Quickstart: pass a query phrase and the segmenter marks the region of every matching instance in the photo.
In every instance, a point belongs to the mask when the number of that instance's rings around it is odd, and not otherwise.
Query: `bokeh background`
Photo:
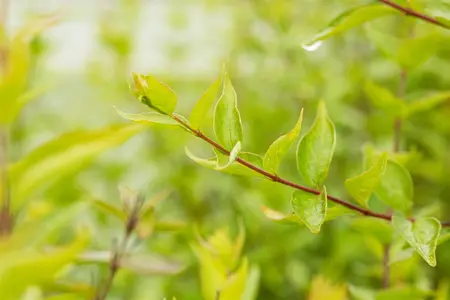
[[[344,10],[368,1],[283,0],[233,1],[208,0],[34,1],[10,1],[7,28],[11,33],[27,23],[31,16],[58,11],[61,19],[32,41],[32,65],[30,86],[45,86],[45,93],[26,106],[12,128],[10,158],[13,163],[42,143],[68,131],[100,128],[107,125],[126,123],[113,109],[114,105],[128,112],[142,112],[148,110],[129,94],[130,72],[153,74],[176,90],[179,98],[177,112],[188,116],[195,102],[211,83],[217,79],[225,61],[238,95],[238,103],[244,126],[244,150],[263,154],[272,141],[292,128],[301,109],[305,109],[303,134],[312,123],[318,101],[323,98],[337,130],[337,147],[327,183],[329,194],[349,199],[344,187],[344,180],[362,169],[362,146],[370,142],[380,149],[392,149],[393,117],[373,106],[361,87],[368,78],[396,92],[401,71],[396,62],[385,57],[365,27],[357,28],[327,41],[318,47],[306,49],[301,45]],[[171,193],[157,208],[157,214],[165,219],[187,223],[186,230],[170,233],[156,233],[137,246],[139,250],[172,257],[186,266],[178,275],[166,276],[155,274],[144,276],[125,270],[119,273],[109,299],[149,300],[175,296],[179,299],[201,299],[197,261],[190,247],[193,224],[206,236],[219,228],[228,227],[235,233],[240,219],[245,223],[246,238],[243,254],[260,269],[259,299],[306,299],[312,280],[323,275],[332,282],[376,289],[381,288],[382,258],[370,232],[376,224],[355,222],[358,218],[342,218],[325,224],[320,234],[314,235],[305,227],[279,225],[265,218],[260,209],[262,204],[285,213],[291,212],[290,197],[292,190],[265,180],[232,176],[200,167],[186,157],[184,148],[187,144],[201,154],[210,155],[207,147],[183,131],[158,125],[153,126],[63,178],[57,176],[27,200],[27,208],[56,214],[87,198],[99,199],[112,203],[119,203],[118,185],[125,185],[150,197],[166,189]],[[408,165],[415,184],[415,200],[417,211],[443,218],[450,218],[449,191],[450,159],[448,152],[450,129],[449,106],[445,104],[436,109],[420,114],[404,124],[401,143],[402,150],[417,153]],[[438,267],[430,268],[416,255],[391,267],[393,285],[410,285],[425,289],[433,289],[450,276],[450,250],[448,242],[438,249]],[[406,83],[406,98],[427,92],[449,89],[450,80],[449,47],[444,46],[423,65],[409,74]],[[94,224],[93,249],[109,250],[112,241],[121,231],[121,222],[94,209],[88,209],[78,217]],[[402,17],[389,17],[372,25],[399,36],[406,36],[408,30]],[[86,265],[72,271],[72,276],[86,284],[101,278],[106,268]],[[280,168],[282,175],[297,182],[302,182],[295,166],[294,146]],[[420,23],[416,29],[418,33],[441,30]]]

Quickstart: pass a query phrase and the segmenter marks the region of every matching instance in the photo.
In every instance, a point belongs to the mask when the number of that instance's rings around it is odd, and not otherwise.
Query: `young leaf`
[[[347,285],[336,285],[331,282],[327,279],[319,275],[314,278],[311,284],[307,300],[348,300],[347,289]]]
[[[311,194],[301,190],[297,190],[293,193],[291,203],[293,209],[295,213],[305,224],[311,231],[313,233],[319,233],[321,226],[325,220],[327,208],[327,194],[324,186],[320,195]]]
[[[230,165],[223,169],[217,168],[218,164],[218,159],[217,155],[220,155],[223,160],[226,156],[225,155],[216,153],[216,157],[206,159],[198,157],[191,152],[188,148],[185,148],[186,155],[192,160],[198,164],[204,167],[223,172],[236,175],[249,176],[262,176],[262,175],[234,161]],[[242,159],[258,167],[262,168],[262,157],[256,154],[248,152],[241,152],[239,155]]]
[[[297,148],[297,163],[298,169],[303,178],[308,184],[317,188],[321,187],[328,174],[328,171],[331,163],[335,148],[336,140],[334,125],[327,115],[325,104],[321,101],[319,105],[316,117],[314,123],[310,129],[300,141]]]
[[[375,190],[379,184],[382,176],[385,171],[387,162],[388,154],[385,152],[380,156],[375,164],[370,168],[361,174],[355,177],[346,180],[345,183],[346,188],[350,195],[361,205],[368,208],[368,201],[371,195]]]
[[[441,226],[440,222],[436,219],[431,217],[416,219],[414,223],[408,220],[401,215],[394,215],[392,218],[392,223],[395,229],[403,238],[409,244],[416,250],[429,265],[433,267],[436,266],[436,260],[435,251],[437,246],[437,242],[440,234]]]
[[[432,109],[437,106],[449,100],[450,98],[450,91],[446,91],[444,92],[437,93],[427,97],[414,101],[409,104],[407,109],[408,115],[409,116]]]
[[[198,101],[192,111],[190,119],[191,127],[195,129],[199,129],[199,128],[206,116],[209,110],[213,105],[216,100],[220,86],[221,82],[221,78],[219,78],[207,89]]]
[[[284,157],[294,141],[298,136],[300,132],[303,116],[303,109],[302,109],[298,120],[294,128],[288,133],[280,137],[274,142],[271,144],[264,157],[263,162],[264,169],[272,173],[276,173],[279,165],[283,157]]]
[[[294,224],[299,225],[303,225],[303,223],[299,217],[294,213],[289,214],[287,215],[281,212],[277,211],[265,206],[262,206],[261,209],[266,218],[281,224],[290,224],[290,225]]]
[[[12,189],[15,196],[13,203],[15,208],[23,202],[26,196],[30,195],[33,191],[46,183],[65,176],[74,172],[105,150],[121,144],[131,137],[145,129],[147,127],[139,124],[126,124],[128,125],[115,126],[93,131],[81,131],[64,134],[42,145],[24,157],[10,168],[10,177]]]
[[[138,113],[127,113],[122,111],[116,107],[114,105],[114,108],[119,115],[124,118],[132,121],[138,123],[155,123],[171,125],[179,125],[178,123],[167,115],[156,112]]]
[[[240,152],[241,148],[241,142],[238,142],[233,148],[230,153],[230,155],[226,158],[228,158],[226,163],[222,165],[218,162],[216,168],[217,170],[221,170],[225,169],[231,165],[235,161],[237,157]]]
[[[384,5],[375,4],[373,5],[365,5],[353,8],[343,13],[336,18],[330,23],[328,27],[317,34],[310,40],[304,44],[304,47],[307,47],[319,42],[327,39],[345,31],[349,30],[362,24],[369,21],[382,17],[393,14],[398,12],[393,9]]]
[[[177,97],[174,91],[170,87],[163,83],[159,81],[151,75],[143,76],[145,75],[139,75],[135,73],[132,73],[134,83],[134,87],[133,91],[134,93],[142,103],[159,112],[163,114],[171,115],[174,111],[176,107],[177,101]]]
[[[404,212],[408,212],[412,208],[413,188],[413,183],[410,174],[403,166],[392,160],[388,159],[385,171],[378,186],[375,191],[376,196],[393,209]]]
[[[231,150],[233,146],[242,141],[243,137],[242,127],[240,114],[237,107],[237,95],[227,74],[225,73],[222,94],[215,107],[213,125],[215,134],[219,141],[227,150]]]
[[[260,272],[261,274],[259,267],[255,266],[252,266],[249,271],[249,273],[246,280],[246,284],[245,288],[244,293],[241,298],[241,300],[256,300],[258,295],[259,284],[260,280]]]

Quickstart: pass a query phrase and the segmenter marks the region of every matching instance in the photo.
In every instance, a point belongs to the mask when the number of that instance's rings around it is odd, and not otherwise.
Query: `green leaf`
[[[204,167],[215,170],[231,174],[245,176],[264,176],[242,165],[235,161],[225,168],[218,168],[218,156],[206,159],[198,157],[191,152],[188,148],[185,148],[186,155],[192,160],[198,164]],[[262,157],[256,154],[248,152],[241,152],[239,155],[240,158],[262,169]],[[225,157],[227,156],[221,154],[217,154]]]
[[[349,292],[352,297],[351,299],[354,300],[374,300],[375,295],[375,291],[373,291],[373,290],[361,287],[352,285],[349,285],[348,288]]]
[[[302,121],[303,117],[303,109],[302,109],[298,120],[296,124],[292,130],[288,133],[280,137],[275,141],[271,144],[264,157],[263,162],[264,169],[272,173],[277,173],[278,167],[282,159],[286,154],[292,144],[299,135],[301,128]]]
[[[115,109],[118,114],[122,117],[131,121],[139,123],[155,123],[171,125],[178,125],[180,124],[167,115],[162,114],[157,112],[137,113],[127,113],[122,111],[116,107],[114,106]]]
[[[398,50],[397,55],[397,60],[403,68],[412,69],[417,67],[427,61],[431,56],[435,54],[438,48],[439,44],[439,37],[434,34],[431,34],[426,36],[421,37],[417,37],[410,39],[405,39],[401,44]]]
[[[400,299],[417,300],[423,300],[429,293],[415,289],[416,288],[406,287],[402,287],[398,288],[393,288],[380,291],[376,294],[375,299],[376,300],[396,300]]]
[[[393,230],[389,223],[384,220],[377,219],[373,218],[362,217],[358,217],[352,220],[351,226],[355,229],[362,234],[367,235],[373,236],[375,238],[384,245],[388,245],[392,242],[393,234]]]
[[[431,217],[416,219],[414,223],[408,220],[404,217],[400,215],[394,215],[392,218],[392,223],[395,229],[403,238],[409,244],[415,249],[430,266],[436,266],[436,260],[435,251],[437,246],[437,242],[440,234],[441,226],[440,222],[436,219]]]
[[[160,255],[144,253],[131,253],[123,257],[120,262],[120,266],[125,269],[129,270],[142,275],[173,275],[183,271],[184,266],[177,262],[161,256]],[[78,261],[85,263],[101,263],[108,264],[111,259],[111,251],[87,251],[78,256]]]
[[[305,48],[321,41],[323,41],[338,34],[351,29],[369,21],[389,15],[397,13],[395,10],[385,5],[376,4],[374,5],[365,5],[353,8],[343,13],[336,18],[330,23],[328,27],[317,34],[310,40],[304,44]]]
[[[161,82],[151,75],[139,75],[135,73],[132,73],[134,83],[134,87],[133,92],[143,104],[144,104],[160,113],[170,115],[174,112],[177,104],[177,97],[174,91],[167,85]]]
[[[396,162],[390,159],[387,160],[386,169],[383,175],[380,183],[376,189],[375,193],[379,199],[392,208],[403,212],[407,212],[412,208],[413,190],[413,184],[412,179],[408,171],[402,166]]]
[[[450,240],[450,232],[444,232],[443,234],[442,232],[438,240],[438,245],[439,245]]]
[[[233,162],[235,162],[237,157],[240,152],[241,148],[241,142],[238,142],[233,148],[231,151],[229,156],[227,156],[227,160],[225,164],[220,164],[219,160],[218,163],[216,167],[217,170],[221,170],[225,169],[230,166]],[[220,155],[220,153],[217,153],[217,155]]]
[[[380,183],[381,178],[385,171],[387,162],[388,155],[385,151],[378,159],[374,165],[370,168],[361,174],[355,177],[346,180],[345,183],[346,188],[350,195],[361,205],[368,208],[368,202],[370,197]]]
[[[191,114],[190,119],[191,127],[195,129],[199,129],[210,109],[213,105],[217,98],[221,82],[221,78],[219,78],[207,89],[198,101],[194,107]]]
[[[293,192],[291,203],[293,209],[295,213],[305,224],[311,231],[313,233],[319,233],[321,226],[325,220],[327,208],[327,194],[324,186],[320,195],[312,194],[301,190],[297,190]]]
[[[300,141],[297,148],[297,163],[298,169],[303,178],[308,184],[317,188],[320,188],[327,176],[334,152],[336,142],[335,129],[334,125],[327,115],[325,104],[321,101],[319,104],[317,114],[314,123],[310,129]]]
[[[407,107],[404,101],[396,97],[388,90],[378,85],[373,82],[367,81],[364,86],[365,93],[374,106],[379,108],[393,116],[403,116],[406,112]]]
[[[446,91],[444,92],[437,93],[432,95],[409,103],[407,111],[409,116],[430,110],[443,103],[449,100],[450,98],[450,91]]]
[[[252,266],[247,277],[246,282],[245,290],[243,295],[240,300],[256,300],[258,295],[259,284],[260,280],[260,272],[261,274],[259,267],[255,266]]]
[[[64,134],[40,146],[24,157],[10,168],[10,177],[14,198],[13,205],[16,209],[24,200],[28,196],[38,188],[42,187],[46,183],[51,182],[58,178],[62,178],[78,170],[102,152],[124,142],[131,137],[145,129],[147,127],[139,124],[126,124],[128,125],[115,126],[93,131],[81,131]]]
[[[237,107],[237,95],[227,74],[225,74],[224,77],[223,89],[222,94],[215,107],[213,126],[215,134],[219,141],[227,150],[231,150],[233,146],[242,141],[243,135],[241,120],[240,114]]]

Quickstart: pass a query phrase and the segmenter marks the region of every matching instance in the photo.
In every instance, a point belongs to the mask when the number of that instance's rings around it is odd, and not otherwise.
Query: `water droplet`
[[[323,43],[323,41],[320,41],[320,40],[316,42],[311,44],[304,44],[303,43],[302,48],[305,50],[309,52],[312,52],[317,50]]]

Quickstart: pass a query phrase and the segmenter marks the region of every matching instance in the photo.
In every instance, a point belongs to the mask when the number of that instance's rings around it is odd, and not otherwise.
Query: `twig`
[[[450,25],[447,24],[438,20],[437,19],[419,12],[414,10],[411,8],[402,6],[390,0],[377,0],[391,7],[404,13],[405,15],[413,17],[421,20],[441,27],[446,29],[450,29]]]
[[[98,289],[96,294],[93,299],[96,300],[105,300],[111,288],[115,278],[120,268],[121,261],[126,254],[127,248],[131,235],[135,229],[139,221],[140,211],[142,207],[143,201],[142,197],[138,196],[131,211],[128,216],[124,232],[124,235],[120,244],[116,240],[114,243],[112,256],[109,265],[109,273],[107,278],[101,287]]]
[[[241,158],[237,157],[236,162],[254,171],[275,182],[291,187],[295,189],[301,190],[311,194],[319,195],[320,191],[297,184],[288,180],[282,178],[275,174],[270,173],[257,166],[254,165],[246,161]],[[329,195],[326,197],[331,201],[347,208],[355,211],[361,214],[361,215],[368,216],[389,221],[392,219],[392,215],[379,213],[361,207],[336,197]],[[201,131],[194,129],[188,124],[177,116],[175,115],[170,116],[187,130],[197,137],[203,140],[225,155],[229,156],[230,152],[220,145],[202,133]],[[450,222],[444,222],[441,226],[450,227]],[[410,218],[411,221],[414,222],[414,218]]]

